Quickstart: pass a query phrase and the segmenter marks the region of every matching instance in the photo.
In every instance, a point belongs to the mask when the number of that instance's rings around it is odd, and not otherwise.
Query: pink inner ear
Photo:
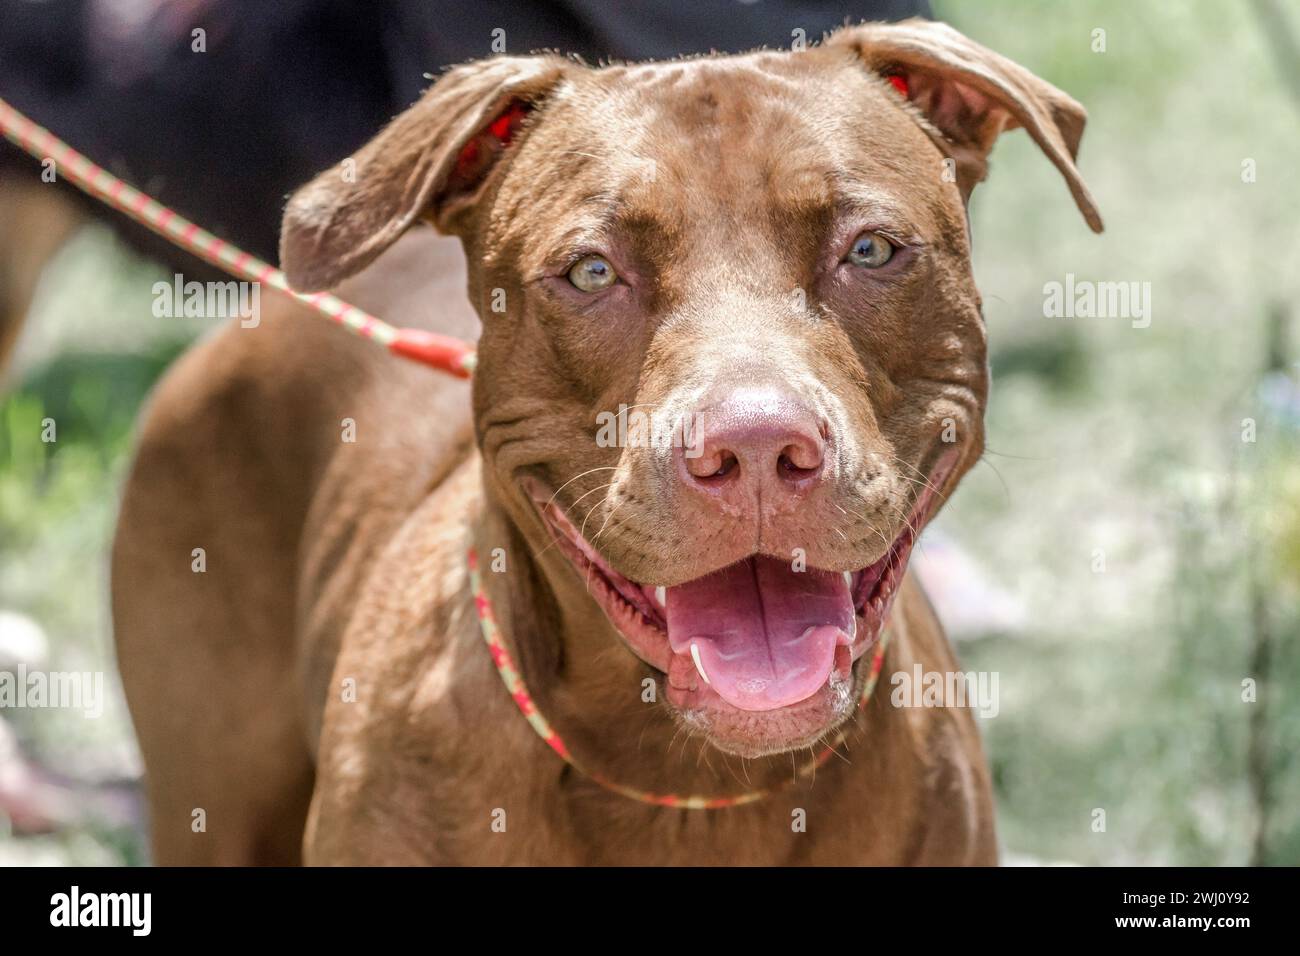
[[[452,179],[455,185],[464,188],[480,177],[495,158],[510,142],[529,111],[528,105],[516,99],[508,105],[505,110],[466,143],[458,156]]]
[[[508,144],[530,109],[522,102],[517,100],[511,102],[507,109],[490,124],[489,131],[503,146]]]
[[[906,77],[900,74],[891,74],[886,77],[891,84],[903,97],[909,97],[909,85]]]

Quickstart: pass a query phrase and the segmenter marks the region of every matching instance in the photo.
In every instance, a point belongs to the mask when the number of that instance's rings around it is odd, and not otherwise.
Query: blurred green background
[[[1090,110],[1080,164],[1108,226],[1100,238],[1087,231],[1057,173],[1020,131],[1004,138],[972,203],[978,279],[989,329],[995,383],[987,416],[989,451],[937,522],[977,563],[988,586],[1020,609],[1019,622],[962,638],[957,647],[964,667],[1000,673],[1001,712],[980,722],[996,780],[1000,836],[1009,861],[1138,864],[1300,864],[1300,371],[1300,195],[1293,168],[1300,153],[1300,90],[1290,88],[1255,4],[983,1],[936,3],[938,16],[1066,90]],[[114,671],[105,579],[115,504],[141,402],[170,359],[207,328],[201,320],[153,319],[149,287],[163,270],[126,254],[107,229],[90,226],[64,249],[48,273],[0,405],[0,609],[39,622],[49,645],[44,667]],[[147,860],[141,812],[131,796],[140,767],[117,685],[101,720],[52,710],[4,712],[10,731],[72,802],[61,827],[40,836],[0,837],[0,862],[138,863]],[[1153,320],[1147,329],[1121,319],[1045,319],[1043,285],[1069,273],[1082,280],[1150,282]],[[58,421],[57,444],[38,440],[45,416]],[[1246,679],[1257,681],[1257,701],[1242,700]],[[1286,4],[1293,29],[1300,29],[1300,4]],[[1254,160],[1257,181],[1243,182],[1244,160]],[[1255,422],[1255,441],[1242,441],[1246,419]],[[1105,30],[1105,52],[1093,51],[1097,29]]]

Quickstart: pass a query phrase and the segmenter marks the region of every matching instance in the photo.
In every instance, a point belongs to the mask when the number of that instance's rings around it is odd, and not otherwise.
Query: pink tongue
[[[694,581],[666,589],[666,612],[669,642],[674,652],[689,655],[694,643],[711,687],[725,700],[738,708],[754,711],[771,710],[808,698],[829,680],[837,644],[849,644],[854,630],[854,612],[848,586],[841,573],[814,570],[794,571],[789,562],[756,556]]]

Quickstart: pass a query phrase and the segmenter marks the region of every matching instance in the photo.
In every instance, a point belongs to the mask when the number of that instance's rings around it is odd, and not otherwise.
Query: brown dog
[[[895,672],[956,670],[950,649],[921,591],[904,571],[913,536],[980,455],[987,376],[984,328],[970,266],[965,203],[998,133],[1022,125],[1064,175],[1089,224],[1101,224],[1074,164],[1085,112],[1049,84],[942,25],[914,22],[846,28],[815,49],[593,69],[555,57],[501,58],[455,68],[354,158],[302,188],[286,210],[281,259],[297,288],[329,288],[360,272],[343,293],[395,321],[472,334],[474,319],[458,290],[466,278],[443,246],[416,232],[361,272],[422,218],[462,241],[482,333],[474,388],[388,357],[283,304],[254,329],[230,327],[183,359],[154,396],[125,498],[114,558],[113,593],[122,672],[146,760],[157,862],[467,863],[995,863],[992,799],[977,733],[967,710],[891,707],[887,678]],[[471,546],[482,561],[487,598],[534,702],[583,771],[560,760],[519,712],[482,641],[466,564]],[[653,806],[594,780],[653,794],[764,799],[716,810]],[[880,690],[856,708],[884,629],[889,629]],[[808,761],[828,741],[836,754],[813,775]]]
[[[67,196],[30,175],[0,167],[0,381],[4,380],[9,356],[16,344],[26,316],[35,298],[43,270],[56,253],[84,222],[82,211]]]

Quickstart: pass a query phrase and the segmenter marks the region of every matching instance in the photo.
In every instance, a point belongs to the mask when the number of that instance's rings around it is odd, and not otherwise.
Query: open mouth
[[[698,578],[669,587],[634,582],[615,571],[552,501],[535,501],[558,544],[584,578],[588,590],[632,649],[644,662],[666,674],[668,700],[680,709],[755,713],[809,708],[818,699],[850,701],[856,662],[877,643],[902,579],[916,538],[930,511],[934,488],[940,486],[952,463],[950,455],[919,495],[904,526],[882,556],[870,565],[852,572],[797,567],[790,561],[757,554]]]

